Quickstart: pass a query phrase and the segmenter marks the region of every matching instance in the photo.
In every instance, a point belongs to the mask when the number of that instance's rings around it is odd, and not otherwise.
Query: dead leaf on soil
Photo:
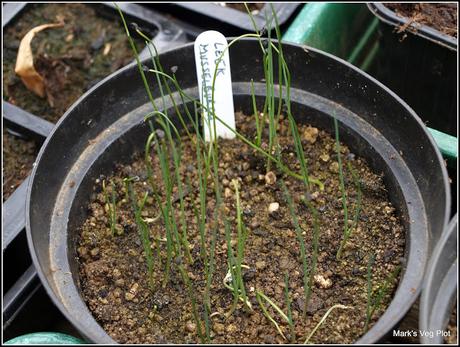
[[[35,70],[33,55],[31,46],[31,42],[35,35],[37,33],[48,28],[62,27],[65,23],[62,22],[58,23],[52,23],[40,25],[30,30],[22,39],[19,46],[15,69],[15,73],[20,76],[26,87],[33,92],[43,98],[45,95],[45,87],[43,77]]]

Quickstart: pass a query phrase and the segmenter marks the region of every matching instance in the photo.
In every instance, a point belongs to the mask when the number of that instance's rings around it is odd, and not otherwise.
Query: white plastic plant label
[[[200,100],[203,106],[203,124],[205,140],[210,142],[215,138],[214,133],[214,126],[215,126],[217,137],[231,139],[236,136],[230,129],[235,129],[235,120],[229,54],[227,47],[227,41],[223,35],[219,32],[210,30],[203,32],[196,38],[194,46],[195,57],[197,76]],[[212,92],[213,88],[213,80],[214,82],[214,97]],[[217,118],[212,115],[216,114]]]

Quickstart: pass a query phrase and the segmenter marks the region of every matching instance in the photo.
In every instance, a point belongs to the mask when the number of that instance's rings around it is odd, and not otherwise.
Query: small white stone
[[[316,142],[318,136],[319,130],[316,128],[308,126],[304,131],[303,136],[303,140],[305,140],[313,144]]]
[[[185,328],[186,331],[191,333],[195,332],[196,328],[196,324],[192,322],[191,323],[190,321],[186,323]]]
[[[320,287],[326,289],[331,287],[332,285],[332,280],[328,278],[326,278],[322,275],[320,274],[318,274],[314,276],[315,283]]]
[[[128,302],[129,301],[133,300],[137,293],[139,285],[137,284],[139,283],[134,283],[128,292],[125,293],[125,298]]]
[[[278,211],[279,207],[280,206],[278,202],[274,202],[269,204],[268,210],[270,214],[274,213]]]
[[[224,193],[225,198],[229,198],[232,197],[233,194],[230,188],[225,188]]]
[[[275,184],[277,179],[275,174],[271,171],[270,171],[268,172],[267,172],[264,178],[267,185],[271,185]]]

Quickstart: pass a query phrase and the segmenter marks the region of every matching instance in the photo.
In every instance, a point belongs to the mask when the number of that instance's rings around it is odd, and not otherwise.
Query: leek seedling
[[[183,282],[187,286],[187,290],[192,306],[192,313],[197,326],[197,334],[202,342],[210,342],[210,335],[208,310],[205,306],[205,334],[203,334],[201,326],[201,321],[199,317],[196,298],[194,294],[194,289],[190,281],[188,273],[186,272],[182,263],[183,253],[190,258],[189,251],[188,242],[186,242],[186,229],[183,230],[183,234],[180,236],[173,209],[172,196],[173,190],[174,178],[177,180],[179,193],[180,205],[181,222],[184,228],[186,227],[185,222],[185,208],[183,200],[184,196],[181,182],[179,174],[180,156],[177,149],[172,143],[174,141],[170,132],[166,132],[168,143],[171,144],[171,149],[173,153],[174,177],[171,176],[165,141],[161,143],[156,142],[157,153],[159,157],[162,176],[165,187],[166,202],[162,208],[166,231],[167,247],[167,257],[166,272],[163,284],[164,287],[169,279],[170,266],[173,252],[178,260],[177,266],[181,275]]]
[[[375,261],[375,254],[372,254],[369,259],[367,269],[367,297],[366,314],[365,331],[367,332],[371,316],[371,312],[372,302],[371,304],[372,298],[372,268]]]
[[[340,258],[344,247],[345,247],[346,243],[351,235],[352,230],[356,229],[358,222],[360,212],[361,208],[361,201],[362,197],[361,186],[359,179],[352,167],[351,163],[348,162],[347,165],[349,171],[351,172],[353,179],[356,191],[357,191],[357,201],[354,214],[353,221],[351,228],[347,228],[346,232],[344,232],[343,238],[339,247],[337,254],[337,259]]]
[[[253,17],[246,4],[245,5],[246,9],[258,37],[260,46],[263,54],[263,64],[266,89],[266,96],[263,111],[263,119],[262,128],[265,123],[265,116],[268,115],[269,128],[268,153],[272,156],[274,151],[277,161],[281,161],[277,135],[277,129],[282,107],[282,88],[279,88],[278,103],[278,107],[275,106],[276,102],[274,71],[274,57],[271,36],[271,28],[273,17],[266,18],[267,28],[267,32],[266,47],[265,47]],[[266,170],[267,172],[271,170],[271,165],[272,161],[270,157],[267,157]],[[278,61],[278,74],[280,80],[282,68],[281,61]],[[257,135],[256,142],[258,142],[260,147],[260,137]],[[276,109],[278,110],[276,116],[275,115]]]
[[[242,263],[244,256],[245,244],[247,237],[247,230],[243,223],[239,192],[239,185],[238,181],[234,179],[232,182],[235,190],[236,204],[237,231],[237,251],[235,267],[235,272],[236,278],[238,285],[238,291],[247,307],[252,310],[250,302],[248,301],[244,284],[242,272]]]
[[[311,269],[309,277],[309,285],[308,300],[310,299],[311,291],[312,286],[313,288],[314,277],[316,272],[318,255],[319,251],[318,249],[319,247],[319,227],[318,214],[317,210],[311,207],[310,208],[311,213],[312,211],[313,217],[313,240],[312,245],[313,249],[311,265]],[[307,204],[311,204],[310,202],[306,202]]]
[[[253,111],[256,127],[256,132],[255,145],[259,147],[261,146],[263,123],[261,124],[259,117],[259,113],[258,113],[255,95],[254,86],[254,82],[252,78],[251,80],[251,95],[252,101]]]
[[[178,266],[181,276],[187,288],[188,293],[192,306],[192,312],[197,328],[197,333],[202,343],[208,342],[210,341],[210,337],[208,336],[204,336],[202,331],[201,322],[198,311],[196,299],[194,292],[194,289],[190,281],[190,279],[187,273],[182,265]]]
[[[303,318],[306,319],[306,307],[307,309],[310,293],[310,284],[308,279],[309,273],[307,262],[305,242],[302,234],[303,232],[301,228],[299,223],[297,214],[294,208],[291,196],[284,182],[281,179],[280,184],[284,192],[285,198],[287,202],[293,223],[300,249],[300,255],[302,263],[303,276],[304,288],[304,307],[302,308],[303,312]]]
[[[256,298],[266,318],[275,325],[275,326],[277,330],[286,341],[286,337],[282,331],[279,325],[269,313],[265,305],[264,306],[264,301],[266,302],[276,310],[281,317],[281,318],[287,322],[289,326],[293,325],[292,320],[292,316],[291,319],[270,299],[265,295],[262,291],[256,290]]]
[[[304,343],[305,344],[307,344],[311,338],[316,332],[319,328],[324,322],[329,315],[333,310],[338,308],[343,309],[349,309],[350,307],[339,304],[335,304],[337,305],[332,306],[324,315],[319,322],[312,331],[306,339]]]
[[[142,217],[142,211],[144,207],[146,201],[148,197],[147,191],[139,204],[130,180],[125,180],[127,186],[127,190],[129,194],[133,208],[135,216],[135,220],[138,227],[139,233],[142,243],[145,255],[148,270],[149,278],[149,285],[151,290],[153,291],[154,284],[153,281],[153,270],[154,262],[152,248],[152,244],[150,240],[150,232],[148,226]]]
[[[169,166],[163,162],[167,160],[168,148],[164,139],[159,138],[155,129],[148,137],[145,147],[145,161],[147,169],[147,177],[153,192],[158,206],[165,219],[165,223],[167,230],[167,235],[171,235],[176,231],[172,228],[177,228],[177,224],[173,213],[170,212],[173,210],[171,199],[172,195],[172,187],[174,183],[170,178]],[[177,128],[171,123],[166,114],[159,111],[155,111],[150,114],[163,117],[156,121],[165,129],[166,139],[170,145],[173,158],[174,168],[174,174],[177,184],[180,208],[180,218],[182,229],[182,233],[180,241],[185,250],[185,253],[189,263],[194,263],[189,250],[189,245],[186,233],[185,211],[183,185],[180,176],[179,170],[181,158],[180,143],[178,148],[175,144],[173,137],[172,139],[171,128],[179,140],[180,136]],[[152,144],[154,144],[160,161],[161,172],[166,188],[166,205],[161,201],[156,184],[152,176],[153,170],[151,162],[150,149]],[[166,119],[166,123],[161,120]],[[160,139],[163,142],[159,144]]]
[[[225,234],[227,249],[228,266],[229,270],[224,280],[224,286],[231,290],[233,295],[233,302],[231,307],[229,311],[226,315],[227,318],[233,313],[237,306],[239,299],[240,301],[240,296],[238,290],[238,283],[236,279],[235,269],[236,265],[236,261],[234,255],[231,243],[231,233],[230,226],[228,220],[224,217],[224,222]],[[232,284],[231,288],[226,286],[230,280]],[[241,298],[242,302],[244,300]]]
[[[108,206],[110,228],[112,236],[114,236],[117,231],[120,235],[122,231],[117,230],[117,217],[116,210],[117,206],[116,197],[115,186],[113,182],[111,182],[111,198],[110,200],[108,190],[105,183],[105,180],[103,180],[102,185],[106,206]]]
[[[193,316],[197,326],[197,334],[202,342],[210,342],[210,335],[208,310],[205,306],[205,334],[203,334],[201,326],[201,321],[199,317],[196,298],[194,294],[194,289],[190,281],[189,276],[182,263],[183,253],[190,258],[188,242],[186,242],[186,229],[183,229],[183,234],[180,236],[173,208],[173,203],[172,201],[174,178],[176,179],[178,186],[179,193],[181,222],[184,228],[186,227],[185,222],[185,208],[183,199],[184,197],[181,180],[179,175],[180,157],[179,151],[173,144],[174,140],[168,130],[166,133],[166,139],[171,146],[171,150],[173,154],[174,176],[171,173],[169,166],[169,160],[167,156],[166,143],[163,139],[161,144],[156,142],[157,153],[160,161],[160,167],[165,188],[165,195],[166,201],[162,209],[163,213],[163,218],[165,223],[167,244],[167,257],[166,272],[163,284],[164,287],[169,279],[169,275],[171,260],[174,252],[178,261],[177,265],[183,281],[187,288],[187,292],[191,302]]]
[[[338,164],[339,180],[339,184],[342,198],[342,204],[344,215],[343,240],[345,240],[349,234],[348,221],[348,213],[347,200],[343,172],[343,168],[340,149],[340,144],[338,124],[335,114],[333,118],[334,122],[335,136],[335,141]],[[342,247],[340,247],[337,253],[336,258],[338,260],[341,258]]]
[[[389,286],[393,283],[397,276],[401,268],[398,266],[387,276],[384,282],[380,285],[378,290],[375,296],[372,295],[372,268],[375,262],[375,256],[376,255],[372,254],[369,259],[367,270],[367,297],[366,318],[364,331],[367,332],[369,327],[370,322],[374,313],[380,308],[383,299],[389,290]]]
[[[295,340],[295,328],[292,316],[291,301],[289,297],[289,276],[287,272],[285,274],[285,298],[287,309],[288,324],[290,328],[290,340],[292,344]]]
[[[222,194],[219,176],[219,160],[218,139],[216,138],[217,130],[215,112],[214,93],[218,67],[223,58],[223,52],[216,62],[212,83],[211,93],[212,93],[211,97],[213,136],[214,138],[208,143],[208,156],[204,159],[205,167],[205,177],[212,171],[213,182],[216,205],[213,214],[213,220],[211,240],[211,247],[208,260],[205,264],[206,283],[204,299],[205,297],[205,318],[207,335],[209,332],[208,318],[211,313],[211,302],[210,295],[212,279],[214,268],[215,247],[217,238],[217,234],[219,226],[220,214],[224,212],[221,211],[222,199]],[[200,178],[200,200],[204,200],[207,190],[207,179],[205,178],[203,184]],[[206,86],[206,82],[203,86],[205,96],[208,92]],[[205,213],[205,207],[202,203],[202,217]],[[197,147],[197,158],[201,153],[199,147]],[[208,127],[210,126],[209,121],[209,117],[203,121],[208,122]],[[242,288],[242,294],[245,295],[244,286]],[[202,68],[204,74],[204,66],[202,61]],[[208,101],[208,96],[204,98]],[[205,105],[209,108],[209,104]],[[197,170],[201,170],[200,166]]]
[[[312,179],[309,175],[308,171],[307,160],[306,160],[297,125],[291,111],[290,94],[290,73],[284,58],[281,41],[281,35],[280,33],[276,15],[272,9],[275,20],[275,28],[278,40],[278,52],[283,74],[283,79],[286,86],[286,100],[285,104],[287,109],[287,116],[289,123],[295,146],[296,156],[299,162],[301,170],[301,179],[303,182],[307,191],[310,191],[310,183],[317,183],[317,181]],[[306,200],[304,201],[313,217],[313,251],[308,283],[306,283],[306,265],[303,265],[304,269],[304,284],[305,306],[303,312],[304,319],[306,316],[306,309],[310,297],[314,274],[315,274],[318,254],[319,227],[318,216],[318,212],[310,202]],[[291,215],[293,216],[294,224],[297,224],[296,231],[299,241],[303,240],[297,217],[292,204],[289,194],[287,194],[287,201],[290,206]],[[302,253],[302,243],[301,245],[301,255],[303,263],[305,257]],[[320,183],[320,190],[324,187]],[[284,191],[288,193],[287,189]]]
[[[166,200],[170,202],[162,210],[163,218],[165,223],[167,244],[167,258],[165,274],[164,285],[168,282],[171,262],[172,258],[172,251],[173,247],[172,240],[172,228],[175,223],[172,219],[174,219],[174,215],[170,208],[171,206],[170,199]],[[140,60],[134,41],[131,36],[123,14],[120,8],[116,5],[123,23],[129,42],[134,53],[137,64],[142,80],[150,101],[155,112],[161,115],[156,104],[145,74],[144,68]],[[153,125],[149,122],[152,132],[154,140],[155,139],[154,143],[162,165],[162,173],[164,178],[166,154],[164,146],[159,144]],[[157,122],[161,125],[165,131],[169,130],[169,119],[165,115],[166,123],[163,122],[161,118],[156,118]],[[171,192],[171,184],[166,185],[166,191],[167,193]],[[168,183],[170,183],[170,176],[166,176],[168,179]]]
[[[229,269],[226,275],[223,280],[223,285],[230,290],[234,294],[234,298],[236,298],[236,302],[239,300],[243,302],[246,306],[252,309],[252,305],[248,299],[243,297],[238,289],[235,289],[237,286],[236,278],[234,277],[236,265],[234,266],[229,265]],[[242,263],[241,268],[250,269],[249,266],[243,264]],[[232,282],[232,285],[228,284]]]
[[[266,82],[266,94],[268,109],[269,130],[269,134],[268,153],[273,154],[273,148],[276,144],[276,128],[277,124],[275,122],[275,98],[274,83],[273,60],[273,52],[271,42],[271,32],[270,28],[271,24],[271,19],[268,25],[268,46],[266,50],[266,54],[264,58],[264,71]],[[271,161],[269,158],[266,165],[267,172],[271,170]]]
[[[287,109],[287,115],[295,146],[296,156],[299,161],[301,170],[301,179],[303,182],[308,193],[309,192],[311,183],[319,183],[320,190],[322,190],[323,186],[321,182],[312,178],[309,175],[307,163],[299,134],[297,125],[291,111],[290,92],[291,79],[289,69],[284,58],[283,50],[281,42],[281,35],[278,22],[277,17],[272,5],[271,4],[275,22],[275,29],[278,41],[278,48],[277,50],[281,64],[283,74],[283,78],[286,88],[286,100],[285,104]],[[310,298],[314,275],[315,275],[318,255],[319,229],[318,212],[311,202],[304,200],[305,203],[313,218],[313,251],[308,284],[306,285],[304,280],[305,307],[303,313],[304,319],[306,316],[306,309]],[[295,211],[292,210],[291,214],[295,216]]]

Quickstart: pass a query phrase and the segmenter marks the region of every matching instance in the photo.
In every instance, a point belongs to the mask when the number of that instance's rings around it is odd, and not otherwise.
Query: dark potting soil
[[[103,17],[96,12],[95,5],[89,4],[52,3],[48,4],[29,4],[21,15],[4,30],[3,59],[3,77],[4,99],[18,106],[31,113],[55,123],[72,104],[88,89],[103,78],[127,64],[134,59],[126,34],[118,15],[114,11],[114,18],[110,19]],[[18,48],[21,40],[30,29],[42,24],[60,22],[63,19],[65,27],[48,29],[38,33],[32,41],[32,48],[35,68],[44,78],[48,97],[41,98],[26,88],[21,80],[14,72]]]
[[[7,199],[29,174],[39,150],[39,148],[34,141],[22,139],[11,134],[4,128],[3,131],[3,170],[3,202]]]
[[[444,337],[444,342],[447,344],[458,344],[457,327],[457,304],[455,304],[447,327],[447,331],[449,332],[448,336]]]
[[[246,8],[243,3],[236,3],[224,2],[225,6],[231,8],[244,12],[247,12]],[[257,11],[257,12],[261,10],[265,5],[265,3],[247,3],[247,5],[248,7],[251,12]]]
[[[457,37],[457,3],[385,3],[385,6],[396,12],[396,14],[409,19],[411,23],[414,22],[426,25],[435,29],[445,34],[455,37]]]
[[[266,159],[239,140],[219,140],[219,180],[223,188],[223,209],[230,220],[234,252],[237,244],[235,192],[231,180],[239,180],[243,221],[248,230],[243,261],[249,268],[243,270],[244,283],[253,310],[248,312],[240,303],[232,315],[225,319],[232,305],[232,292],[222,284],[228,270],[225,230],[222,221],[218,223],[215,252],[215,269],[211,286],[211,334],[213,343],[287,343],[263,313],[256,299],[255,290],[261,291],[287,313],[284,290],[285,273],[289,274],[289,292],[295,329],[294,341],[302,344],[330,307],[341,303],[349,308],[335,308],[311,339],[315,343],[351,343],[365,333],[367,294],[367,269],[371,254],[375,254],[375,264],[372,268],[372,287],[374,295],[389,276],[404,261],[405,233],[395,209],[389,201],[382,176],[371,171],[365,161],[355,156],[343,144],[341,150],[343,160],[350,224],[357,204],[357,189],[347,165],[351,164],[360,180],[362,188],[362,202],[359,220],[339,262],[336,255],[343,233],[343,213],[334,138],[326,132],[303,124],[299,129],[311,176],[318,178],[325,184],[323,192],[314,184],[308,194],[300,181],[277,171],[266,172]],[[127,165],[118,165],[111,176],[98,178],[95,183],[86,221],[78,231],[79,278],[83,297],[95,318],[113,339],[121,343],[198,343],[197,329],[186,287],[174,262],[171,267],[170,280],[163,289],[166,260],[165,229],[162,221],[157,218],[159,211],[152,197],[148,196],[142,216],[149,225],[154,257],[154,292],[149,289],[147,267],[131,204],[125,197],[124,178],[138,176],[132,187],[139,198],[150,190],[143,155],[139,154]],[[185,265],[198,305],[199,312],[203,315],[203,296],[205,280],[198,227],[193,208],[199,201],[195,145],[184,136],[180,173],[190,178],[191,188],[185,195],[186,233],[194,263]],[[284,193],[279,185],[282,178],[290,192],[305,241],[308,265],[312,258],[313,219],[303,199],[308,199],[319,212],[319,232],[318,263],[306,318],[301,318],[304,304],[302,263],[299,244]],[[282,120],[278,134],[283,162],[295,171],[299,170],[291,135],[286,120]],[[107,182],[109,197],[114,183],[117,201],[117,229],[121,233],[111,236],[108,209],[101,186],[103,179]],[[210,251],[213,214],[215,207],[214,189],[209,183],[207,197],[206,252]],[[252,139],[255,133],[253,118],[237,113],[237,126],[240,132]],[[372,318],[370,328],[388,307],[397,284],[395,280],[390,284],[381,305]],[[161,194],[164,190],[157,156],[152,156],[153,176]],[[289,340],[290,334],[288,325],[270,305],[265,305]],[[176,216],[179,220],[179,201],[175,199]]]

